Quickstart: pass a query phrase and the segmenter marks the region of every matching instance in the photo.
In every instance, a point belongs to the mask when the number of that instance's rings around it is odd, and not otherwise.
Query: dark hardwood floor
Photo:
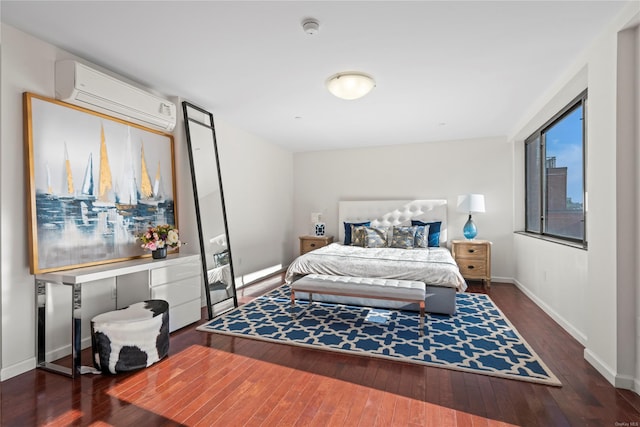
[[[158,426],[277,426],[507,426],[637,426],[640,421],[640,395],[611,387],[583,358],[583,348],[512,284],[493,283],[490,296],[564,385],[560,388],[442,369],[326,352],[196,331],[194,325],[173,333],[169,357],[145,370],[114,376],[87,375],[74,379],[35,369],[1,383],[1,426],[70,425]],[[282,280],[278,278],[241,291],[239,301],[246,302],[258,293],[278,285]],[[470,291],[483,291],[476,284]]]

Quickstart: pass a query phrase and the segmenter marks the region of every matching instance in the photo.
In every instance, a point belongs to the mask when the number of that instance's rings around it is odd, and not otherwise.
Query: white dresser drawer
[[[169,266],[154,269],[150,271],[151,276],[150,283],[152,287],[180,280],[189,277],[202,275],[200,259],[195,257],[194,259]]]
[[[169,323],[170,333],[185,326],[200,320],[201,318],[201,303],[199,299],[183,304],[174,307],[170,306],[169,315]]]
[[[151,299],[162,299],[168,301],[171,307],[196,299],[200,300],[201,290],[201,281],[200,276],[195,276],[167,284],[156,286],[151,289]]]

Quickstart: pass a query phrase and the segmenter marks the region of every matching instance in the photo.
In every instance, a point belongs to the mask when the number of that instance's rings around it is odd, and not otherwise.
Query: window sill
[[[516,234],[528,237],[546,241],[553,243],[559,244],[586,251],[588,249],[586,244],[584,245],[580,243],[565,240],[548,236],[531,233],[523,231],[515,231],[514,234]]]

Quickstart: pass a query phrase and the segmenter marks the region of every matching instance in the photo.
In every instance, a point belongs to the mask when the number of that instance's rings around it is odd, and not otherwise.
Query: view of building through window
[[[581,242],[586,245],[585,239],[584,180],[584,155],[585,151],[584,118],[586,96],[586,91],[561,111],[525,141],[526,211],[526,231]]]
[[[546,163],[546,232],[550,234],[580,239],[584,238],[584,227],[583,198],[584,194],[583,177],[583,153],[582,106],[580,105],[551,127],[545,133]]]

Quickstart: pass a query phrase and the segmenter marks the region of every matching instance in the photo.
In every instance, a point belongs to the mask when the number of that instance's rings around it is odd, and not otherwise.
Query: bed
[[[426,300],[427,311],[434,313],[451,314],[455,313],[455,293],[466,290],[466,284],[450,252],[446,247],[447,235],[447,201],[439,200],[339,201],[339,243],[335,243],[300,256],[291,263],[286,272],[285,280],[288,284],[309,273],[359,277],[375,277],[422,281],[427,285],[426,291],[429,296]],[[391,247],[363,247],[346,244],[351,239],[350,232],[355,229],[343,224],[363,224],[353,227],[368,228],[367,232],[381,229],[400,230],[394,227],[410,227],[412,223],[429,224],[439,223],[440,234],[425,236],[431,246],[410,249]],[[387,308],[418,310],[418,305],[392,301],[385,301],[372,299],[329,295],[318,296],[322,301]],[[306,299],[305,294],[295,295]]]

